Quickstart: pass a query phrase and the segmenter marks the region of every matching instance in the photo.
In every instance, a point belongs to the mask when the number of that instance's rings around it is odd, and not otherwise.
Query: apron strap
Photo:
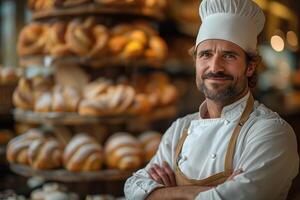
[[[179,157],[179,155],[180,153],[185,140],[188,135],[187,133],[187,129],[184,129],[182,136],[181,136],[179,141],[176,147],[175,155],[174,166],[176,170],[177,167],[177,161]]]
[[[250,94],[246,106],[240,119],[237,126],[236,126],[229,142],[226,154],[225,161],[225,175],[227,176],[232,174],[233,172],[233,161],[235,148],[238,136],[242,127],[248,119],[253,109],[254,99],[252,95],[253,94]]]

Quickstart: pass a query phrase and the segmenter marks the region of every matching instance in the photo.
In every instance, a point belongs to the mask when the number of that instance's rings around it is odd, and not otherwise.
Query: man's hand
[[[148,173],[151,178],[152,179],[161,184],[166,185],[164,186],[170,187],[177,186],[174,172],[172,170],[168,164],[168,163],[164,161],[162,166],[156,165],[158,164],[153,164],[149,170]]]

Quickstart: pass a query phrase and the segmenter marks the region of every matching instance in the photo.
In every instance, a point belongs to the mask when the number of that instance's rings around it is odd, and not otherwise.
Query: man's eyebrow
[[[227,54],[235,55],[236,56],[240,56],[240,54],[235,51],[229,51],[231,50],[227,51],[222,51],[222,53]]]
[[[212,52],[212,50],[210,49],[204,49],[206,50],[202,50],[197,53],[197,55],[202,55],[200,54]]]

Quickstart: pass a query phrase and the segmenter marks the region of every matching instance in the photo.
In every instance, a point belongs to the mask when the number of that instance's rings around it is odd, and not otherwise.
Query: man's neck
[[[204,118],[220,118],[221,116],[222,111],[224,107],[233,103],[242,98],[247,94],[249,90],[247,90],[237,97],[230,101],[217,101],[211,100],[206,98],[206,101],[207,111],[204,115]]]

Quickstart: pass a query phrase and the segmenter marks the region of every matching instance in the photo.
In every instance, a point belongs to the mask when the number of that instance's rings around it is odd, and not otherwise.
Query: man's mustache
[[[209,72],[209,73],[202,75],[201,77],[204,81],[204,79],[215,78],[220,78],[229,80],[233,80],[233,77],[229,75],[224,74],[223,72],[219,72],[215,73]]]

